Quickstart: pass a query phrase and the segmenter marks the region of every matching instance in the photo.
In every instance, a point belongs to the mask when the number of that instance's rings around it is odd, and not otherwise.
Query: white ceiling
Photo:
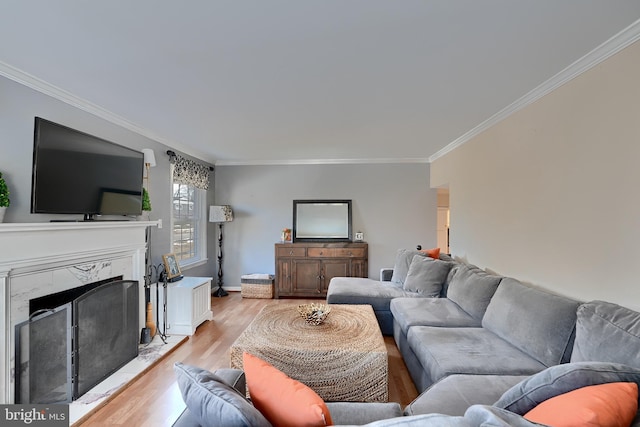
[[[0,73],[83,105],[93,112],[192,155],[217,164],[263,163],[423,161],[494,116],[629,26],[640,18],[640,1],[634,0],[167,0],[0,0]]]

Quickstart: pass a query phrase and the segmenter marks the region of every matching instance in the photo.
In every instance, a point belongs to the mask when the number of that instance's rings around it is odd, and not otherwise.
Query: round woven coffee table
[[[322,325],[310,325],[299,315],[296,304],[274,303],[264,307],[252,322],[231,347],[231,368],[242,369],[242,354],[246,351],[270,363],[291,377],[309,386],[326,401],[386,402],[388,398],[388,364],[386,347],[373,310],[370,305],[331,305],[332,311]]]

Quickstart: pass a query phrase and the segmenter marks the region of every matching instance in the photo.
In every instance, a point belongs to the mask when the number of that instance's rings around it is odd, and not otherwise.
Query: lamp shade
[[[210,206],[209,217],[209,222],[216,222],[216,223],[233,221],[233,211],[229,205],[221,205],[219,206]]]
[[[156,165],[156,161],[154,151],[151,149],[146,148],[141,150],[144,156],[144,163],[149,165],[151,167],[155,167]]]

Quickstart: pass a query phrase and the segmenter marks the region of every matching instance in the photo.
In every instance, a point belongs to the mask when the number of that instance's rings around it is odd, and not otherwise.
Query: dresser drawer
[[[306,256],[306,248],[302,247],[276,247],[276,257],[302,257]]]
[[[365,256],[365,248],[308,248],[307,253],[308,257],[338,258],[352,258],[354,257],[361,258]]]
[[[311,257],[335,257],[335,250],[337,249],[331,248],[318,248],[310,247],[312,248],[308,248],[308,256]]]
[[[335,257],[346,257],[344,258],[355,257],[360,258],[365,257],[365,249],[363,248],[336,248],[335,251]]]

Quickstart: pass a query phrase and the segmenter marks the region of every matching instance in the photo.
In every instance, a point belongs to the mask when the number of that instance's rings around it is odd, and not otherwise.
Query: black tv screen
[[[143,153],[38,117],[35,117],[31,213],[66,214],[83,214],[86,219],[93,219],[94,215],[139,215],[142,211],[142,186],[144,162]]]

